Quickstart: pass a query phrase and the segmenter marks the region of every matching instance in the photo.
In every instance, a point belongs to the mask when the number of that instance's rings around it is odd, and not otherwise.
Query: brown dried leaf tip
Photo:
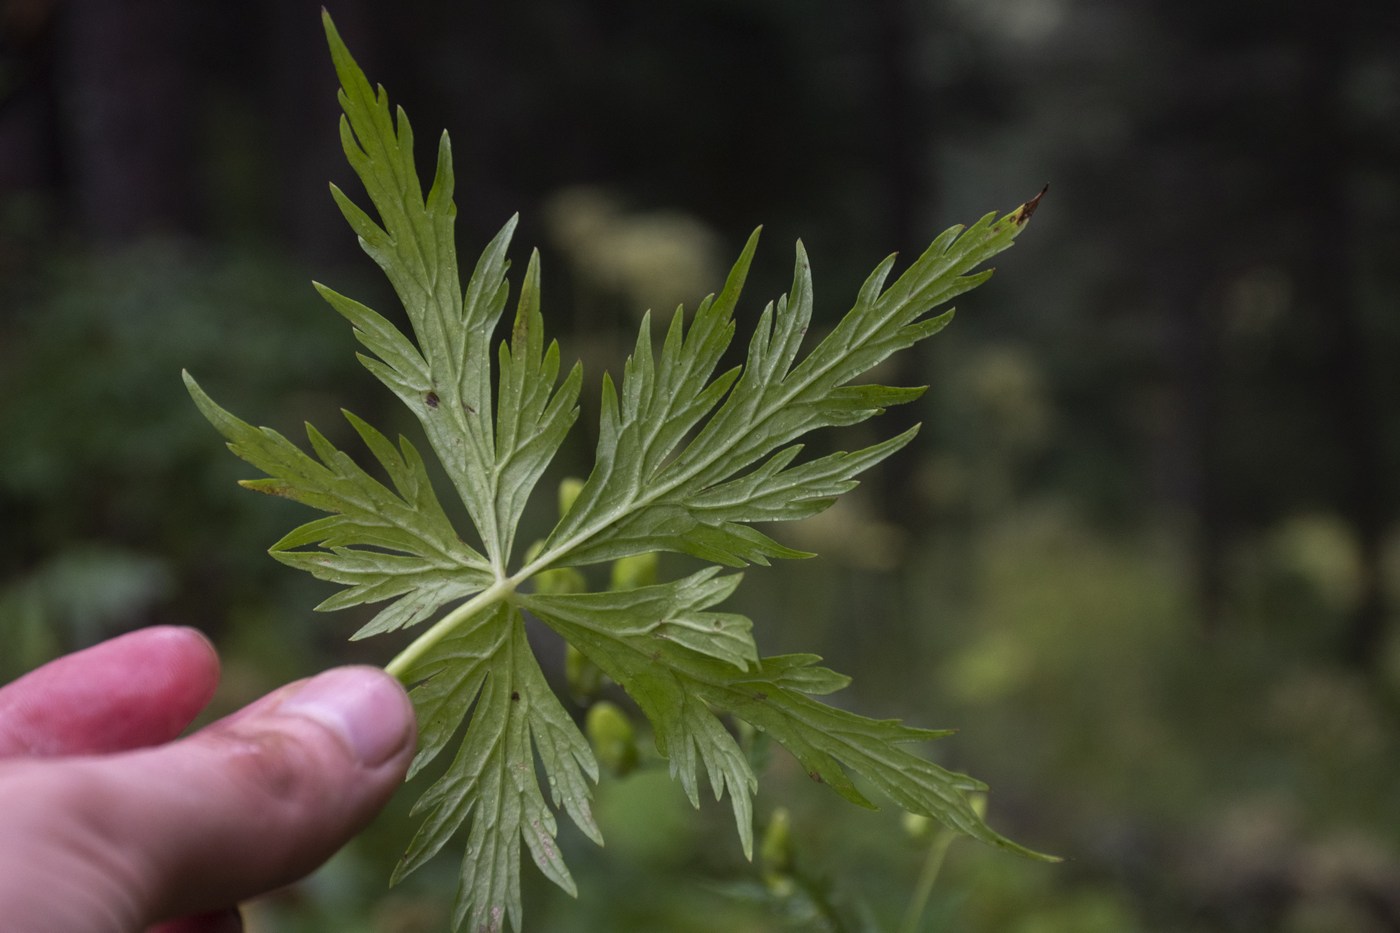
[[[1041,200],[1048,191],[1049,186],[1048,182],[1035,196],[1023,204],[1013,214],[1013,222],[1018,226],[1024,225],[1031,217],[1037,208]]]

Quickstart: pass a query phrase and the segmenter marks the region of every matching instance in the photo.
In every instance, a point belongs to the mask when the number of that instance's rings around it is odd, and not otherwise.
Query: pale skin
[[[414,751],[416,732],[410,701],[397,681],[375,667],[341,667],[279,689],[229,716],[182,738],[181,733],[211,699],[219,676],[219,660],[211,644],[192,628],[156,627],[131,633],[60,659],[0,689],[0,926],[29,933],[229,933],[242,929],[237,903],[289,883],[312,871],[369,822],[401,783]]]

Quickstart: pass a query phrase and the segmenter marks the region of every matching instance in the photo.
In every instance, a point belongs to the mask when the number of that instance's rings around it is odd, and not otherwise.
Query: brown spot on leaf
[[[820,784],[824,782],[822,777],[818,771],[813,770],[808,772],[809,778],[815,782]]]
[[[512,691],[511,696],[511,701],[515,702],[520,700],[520,693],[517,691]]]
[[[436,409],[439,405],[439,396],[434,392],[431,391],[426,394],[424,401],[427,406],[432,409]]]
[[[1048,183],[1036,195],[1017,209],[1013,215],[1013,221],[1018,226],[1024,225],[1032,216],[1044,196],[1048,191],[1049,186]]]
[[[296,491],[292,485],[288,483],[269,480],[245,480],[238,483],[243,487],[263,494],[287,498],[294,498]]]

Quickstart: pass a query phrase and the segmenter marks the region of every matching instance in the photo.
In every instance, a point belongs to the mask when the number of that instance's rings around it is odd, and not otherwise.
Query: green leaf
[[[386,668],[410,686],[421,734],[414,775],[435,764],[439,774],[414,808],[423,822],[393,877],[402,878],[462,834],[466,848],[454,923],[479,932],[521,928],[520,863],[526,852],[547,877],[572,894],[575,885],[558,852],[556,811],[563,810],[589,839],[602,843],[588,800],[599,771],[589,744],[550,688],[524,634],[526,612],[568,641],[575,668],[593,664],[627,691],[651,723],[656,744],[689,799],[698,803],[702,772],[716,798],[729,795],[744,852],[752,852],[752,797],[758,780],[724,718],[731,716],[784,745],[811,776],[858,805],[870,806],[867,790],[991,844],[1034,856],[987,827],[967,800],[984,785],[931,763],[916,752],[920,743],[947,734],[859,716],[816,700],[850,682],[805,653],[761,658],[747,618],[717,609],[741,582],[720,569],[812,555],[783,546],[754,524],[801,519],[820,512],[856,485],[858,476],[911,441],[917,428],[857,450],[803,459],[803,437],[813,430],[857,424],[924,391],[859,382],[880,361],[945,327],[952,311],[930,312],[991,274],[979,266],[1012,243],[1037,203],[942,234],[892,285],[893,256],[879,265],[839,324],[803,354],[814,305],[809,259],[799,243],[791,290],[759,315],[742,365],[719,371],[736,331],[735,314],[759,241],[751,235],[719,294],[672,316],[657,342],[647,316],[618,382],[604,374],[595,464],[585,482],[569,487],[558,525],[515,564],[511,562],[524,509],[577,417],[582,371],[577,364],[562,375],[560,348],[544,336],[538,255],[529,257],[508,336],[490,351],[509,296],[507,252],[515,219],[490,242],[463,287],[454,243],[453,173],[449,137],[439,139],[435,173],[426,195],[415,171],[411,125],[363,75],[326,16],[326,32],[341,85],[341,141],[375,214],[338,189],[331,192],[364,249],[383,268],[405,310],[411,335],[369,307],[318,283],[317,290],[353,327],[364,365],[412,411],[474,527],[455,529],[433,489],[423,457],[406,438],[394,443],[354,415],[346,415],[388,483],[377,479],[308,425],[311,455],[268,428],[255,428],[223,410],[187,375],[189,393],[235,453],[266,475],[243,484],[328,513],[291,531],[270,550],[277,560],[343,587],[318,609],[380,604],[356,638],[432,622]],[[682,579],[659,580],[654,555],[661,550],[687,553],[711,565]],[[612,590],[589,592],[581,566],[614,561]]]
[[[391,118],[387,93],[373,90],[326,16],[325,25],[340,83],[342,148],[381,219],[377,222],[334,185],[331,193],[366,251],[384,270],[409,316],[418,351],[380,315],[327,289],[321,290],[335,308],[351,320],[362,343],[379,357],[361,359],[417,416],[479,532],[492,566],[500,571],[509,556],[519,510],[577,414],[576,401],[582,374],[577,365],[556,391],[559,356],[557,344],[542,353],[542,322],[538,309],[538,264],[533,260],[521,299],[510,350],[502,349],[501,390],[508,422],[493,431],[489,344],[508,297],[506,252],[516,223],[514,217],[487,247],[462,293],[453,234],[456,213],[450,139],[445,132],[438,143],[436,175],[425,199],[413,163],[413,131],[402,108]]]
[[[866,282],[854,307],[808,357],[794,364],[812,314],[811,272],[806,253],[799,243],[792,293],[765,309],[751,341],[745,367],[712,375],[735,330],[731,316],[757,245],[757,232],[749,241],[719,297],[703,301],[687,334],[678,313],[671,322],[659,358],[653,358],[648,319],[625,368],[620,395],[605,378],[602,417],[595,467],[573,507],[549,538],[539,561],[588,564],[657,549],[676,550],[725,565],[766,564],[769,558],[809,556],[782,546],[748,524],[759,520],[793,520],[817,513],[855,485],[854,476],[912,440],[913,430],[867,449],[792,466],[801,447],[789,443],[816,428],[855,424],[922,393],[923,389],[847,384],[894,353],[938,331],[951,319],[951,312],[924,320],[931,307],[984,281],[989,273],[969,271],[1010,245],[1020,227],[1013,214],[998,221],[991,213],[959,236],[960,227],[946,232],[890,289],[881,291],[895,260],[888,258]],[[696,436],[677,451],[685,436],[698,429]]]
[[[697,760],[705,765],[716,799],[728,789],[746,854],[751,854],[751,815],[743,786],[757,786],[741,752],[718,718],[717,712],[728,712],[768,733],[797,757],[810,776],[858,805],[872,806],[847,773],[857,772],[904,810],[929,816],[985,842],[1031,856],[1036,854],[988,829],[964,795],[987,790],[981,782],[944,770],[906,749],[907,744],[944,737],[951,732],[910,728],[894,720],[874,720],[812,700],[808,693],[830,693],[848,680],[827,669],[814,667],[815,655],[785,655],[739,666],[695,645],[665,637],[674,617],[696,618],[701,610],[724,596],[714,590],[703,595],[693,588],[691,598],[665,599],[660,592],[633,591],[629,594],[532,595],[522,603],[572,643],[629,692],[657,729],[657,748],[671,759],[671,768],[693,803],[697,802]],[[599,611],[605,597],[609,612]]]
[[[435,645],[408,674],[418,684],[412,694],[420,718],[422,745],[412,768],[416,772],[438,755],[459,727],[462,711],[476,704],[459,751],[446,773],[419,799],[413,811],[426,813],[423,824],[395,872],[396,881],[437,853],[459,827],[471,820],[454,922],[474,930],[501,930],[501,918],[508,915],[514,928],[521,928],[520,881],[521,841],[545,876],[573,895],[577,890],[556,845],[557,824],[536,780],[533,747],[549,777],[552,805],[563,807],[577,825],[596,843],[603,842],[590,811],[586,777],[596,782],[599,772],[590,747],[552,692],[528,646],[517,610],[499,603]]]
[[[326,610],[395,598],[356,637],[364,637],[426,620],[444,604],[480,593],[495,580],[483,555],[461,542],[432,490],[423,461],[406,439],[397,450],[383,435],[350,413],[345,414],[393,481],[392,490],[368,474],[308,424],[307,431],[320,463],[272,429],[252,427],[216,405],[187,372],[184,379],[199,408],[225,437],[233,453],[267,473],[268,479],[243,481],[245,488],[285,497],[333,514],[296,528],[271,548],[273,556],[285,563],[349,587],[316,608]],[[293,550],[303,546],[321,546],[317,552]]]

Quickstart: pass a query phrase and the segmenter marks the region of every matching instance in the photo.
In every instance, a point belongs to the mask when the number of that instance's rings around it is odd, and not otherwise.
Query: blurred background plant
[[[422,139],[448,126],[458,158],[461,243],[471,253],[519,209],[520,247],[541,246],[550,326],[588,368],[592,400],[602,366],[617,368],[640,310],[692,302],[713,287],[753,225],[767,225],[746,313],[788,286],[792,240],[805,238],[828,323],[884,253],[917,250],[947,225],[1018,204],[1049,179],[1054,187],[1031,232],[938,339],[882,379],[931,384],[927,397],[872,426],[883,432],[922,419],[921,439],[826,516],[780,533],[822,558],[754,572],[739,598],[766,652],[817,649],[856,680],[849,701],[864,710],[962,730],[935,753],[991,782],[990,819],[1000,830],[1071,860],[1043,867],[962,842],[948,849],[914,927],[978,933],[1400,930],[1400,639],[1400,525],[1397,521],[1400,372],[1400,5],[1372,0],[1231,5],[1188,0],[760,0],[535,0],[517,5],[343,0],[331,10],[368,71],[410,108]],[[286,680],[344,660],[385,661],[393,645],[345,643],[356,620],[311,616],[322,591],[261,553],[295,520],[296,506],[239,493],[240,470],[187,401],[178,371],[189,366],[231,407],[291,433],[304,418],[330,429],[342,403],[386,428],[405,427],[395,405],[353,361],[354,341],[306,283],[312,275],[387,311],[393,306],[326,195],[326,180],[348,184],[315,2],[192,4],[172,0],[2,0],[0,33],[0,676],[133,626],[175,620],[205,628],[227,658],[219,712]],[[775,753],[757,807],[762,827],[786,824],[786,843],[747,865],[719,807],[691,812],[642,736],[636,768],[599,786],[605,850],[564,838],[583,893],[576,903],[541,882],[525,895],[532,928],[554,930],[903,929],[931,850],[892,814],[844,808]],[[409,831],[407,796],[325,871],[249,911],[256,931],[443,930],[455,866],[443,861],[387,895],[382,884]],[[584,415],[570,469],[591,440]]]

